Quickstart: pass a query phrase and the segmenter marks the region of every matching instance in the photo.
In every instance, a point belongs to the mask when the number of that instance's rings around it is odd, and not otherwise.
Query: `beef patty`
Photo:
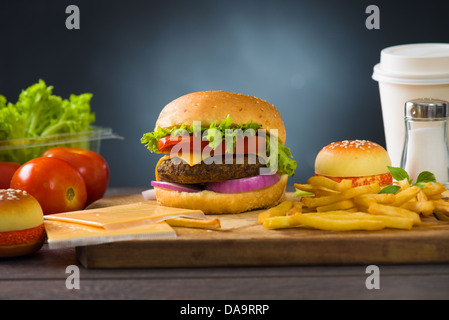
[[[179,158],[174,158],[167,160],[161,162],[157,169],[160,179],[169,182],[188,184],[197,184],[211,182],[215,182],[248,177],[255,176],[260,174],[260,168],[266,166],[258,161],[258,157],[250,158],[246,155],[240,158],[244,161],[238,160],[238,164],[235,156],[232,164],[225,163],[225,159],[220,163],[211,163],[209,164],[202,162],[195,165],[191,166]]]

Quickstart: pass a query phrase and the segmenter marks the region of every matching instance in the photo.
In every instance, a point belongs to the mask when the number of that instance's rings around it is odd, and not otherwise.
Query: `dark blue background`
[[[101,152],[111,165],[111,187],[148,186],[154,175],[154,168],[159,156],[150,153],[139,143],[142,134],[153,129],[160,110],[169,102],[181,95],[198,90],[220,89],[257,96],[275,104],[283,116],[287,131],[287,143],[299,164],[295,177],[290,183],[302,181],[312,175],[315,156],[322,147],[333,141],[347,139],[368,139],[385,145],[378,87],[371,78],[373,66],[379,61],[381,49],[392,45],[420,42],[449,42],[448,1],[339,1],[325,0],[307,1],[270,0],[114,1],[95,0],[85,1],[20,1],[0,0],[0,93],[14,101],[22,89],[42,79],[55,87],[54,93],[66,97],[71,93],[93,92],[92,108],[98,118],[96,124],[112,128],[126,140],[107,140],[102,143]],[[71,4],[79,5],[81,15],[81,30],[67,30],[65,8]],[[365,8],[373,3],[380,8],[380,30],[367,30]]]

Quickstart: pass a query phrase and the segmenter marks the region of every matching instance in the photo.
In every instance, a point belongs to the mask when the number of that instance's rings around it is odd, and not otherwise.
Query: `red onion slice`
[[[158,187],[170,190],[181,192],[188,192],[190,193],[199,192],[203,190],[198,186],[195,186],[183,184],[174,183],[162,181],[151,181],[151,185],[154,187]]]
[[[205,184],[205,189],[219,193],[231,193],[246,192],[264,188],[272,185],[276,183],[280,180],[280,174],[274,174],[272,175],[261,175],[245,178],[224,181],[222,182],[213,182]]]

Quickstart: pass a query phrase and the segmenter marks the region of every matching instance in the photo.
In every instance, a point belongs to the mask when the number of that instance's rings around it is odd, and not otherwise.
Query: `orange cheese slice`
[[[116,230],[106,230],[102,228],[82,224],[65,222],[54,220],[45,220],[44,222],[47,235],[47,240],[49,249],[56,249],[92,245],[119,241],[140,240],[160,239],[165,238],[176,238],[177,235],[174,229],[164,221],[157,223],[130,228],[124,228]]]
[[[166,155],[161,158],[160,158],[155,167],[155,177],[156,181],[160,181],[159,175],[157,169],[157,168],[161,163],[162,162],[165,160],[166,160],[170,159],[170,155]]]
[[[139,202],[131,204],[113,206],[104,208],[92,209],[54,214],[45,216],[45,221],[60,221],[81,224],[108,230],[114,230],[152,224],[160,222],[170,218],[181,217],[201,219],[207,218],[202,211],[178,208],[167,207],[161,206],[151,202]]]
[[[189,154],[182,154],[174,155],[171,157],[176,157],[181,159],[191,166],[193,166],[203,161],[202,154],[198,153],[191,153]]]

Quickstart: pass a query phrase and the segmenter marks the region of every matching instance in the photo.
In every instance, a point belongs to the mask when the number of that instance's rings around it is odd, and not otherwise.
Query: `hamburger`
[[[36,252],[42,247],[46,235],[44,225],[43,212],[41,207],[37,200],[25,191],[10,189],[0,189],[0,258],[27,255]]]
[[[393,181],[392,176],[388,168],[391,164],[390,158],[386,150],[378,144],[365,140],[343,140],[345,141],[334,142],[321,149],[315,160],[315,175],[320,176],[325,176],[335,181],[339,182],[343,179],[351,179],[354,187],[359,186],[372,184],[377,182],[381,187],[391,185]]]
[[[273,206],[284,198],[288,177],[293,175],[297,165],[289,149],[285,146],[286,132],[282,118],[275,106],[259,98],[247,95],[222,91],[201,91],[184,95],[167,104],[160,113],[153,132],[144,133],[141,141],[151,152],[164,155],[157,164],[155,170],[155,179],[152,183],[157,201],[162,205],[167,206],[201,210],[206,214],[238,213]]]

